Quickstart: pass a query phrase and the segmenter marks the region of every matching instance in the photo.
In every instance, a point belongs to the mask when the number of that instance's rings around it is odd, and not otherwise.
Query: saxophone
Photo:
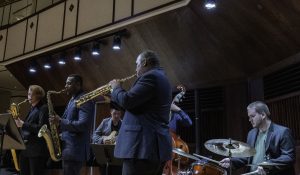
[[[107,85],[104,85],[92,91],[81,96],[79,99],[75,100],[75,103],[77,107],[79,107],[83,104],[101,95],[104,95],[110,93],[112,89],[110,85],[109,84],[105,84]],[[122,79],[116,80],[120,82],[121,82],[121,83],[133,78],[137,75],[135,74],[130,76],[129,76]]]
[[[50,132],[49,129],[47,127],[46,123],[45,125],[43,125],[39,131],[38,136],[38,137],[42,137],[45,139],[50,155],[51,159],[54,161],[60,161],[61,159],[62,154],[61,150],[59,134],[58,133],[57,126],[54,124],[50,124]],[[58,91],[48,91],[47,94],[47,102],[48,104],[49,116],[57,115],[56,114],[54,110],[50,95],[53,94],[60,94],[65,92],[65,89],[62,90],[57,92]]]
[[[19,106],[24,103],[28,101],[28,99],[25,99],[25,100],[19,103],[18,104],[14,103],[11,104],[9,109],[8,112],[12,115],[13,119],[17,119],[19,117],[20,113]],[[15,149],[11,149],[11,152],[13,160],[14,165],[16,170],[19,171],[20,171],[20,167],[19,166],[17,157]]]

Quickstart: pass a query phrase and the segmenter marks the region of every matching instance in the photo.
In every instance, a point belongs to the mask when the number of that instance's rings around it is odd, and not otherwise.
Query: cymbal
[[[273,166],[283,166],[287,164],[278,163],[268,162],[260,162],[262,163],[254,164],[247,164],[247,166],[260,166],[264,167]]]
[[[171,150],[175,153],[188,158],[192,159],[197,161],[200,160],[200,159],[194,156],[183,151],[182,149],[178,148],[173,148],[173,150]]]
[[[256,154],[255,148],[250,147],[248,144],[239,141],[233,140],[231,140],[231,144],[229,139],[213,139],[205,142],[205,147],[210,151],[219,155],[225,156],[229,157],[229,149],[231,153],[231,157],[250,157]]]

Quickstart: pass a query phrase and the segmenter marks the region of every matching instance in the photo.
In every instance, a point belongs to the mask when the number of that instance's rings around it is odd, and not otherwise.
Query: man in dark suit
[[[250,169],[251,172],[256,172],[263,175],[267,174],[286,175],[293,175],[295,174],[293,165],[295,161],[296,156],[295,149],[295,142],[292,136],[290,129],[280,125],[274,123],[269,119],[270,113],[268,107],[265,103],[260,101],[256,101],[248,105],[247,109],[249,118],[249,120],[254,128],[248,133],[247,142],[250,146],[255,147],[256,153],[253,157],[247,158],[232,158],[233,168],[239,168],[248,164],[258,164],[264,162],[279,163],[285,166],[269,166],[268,168],[261,166],[252,166]],[[226,168],[230,167],[230,162],[228,158],[226,158],[221,161],[220,165]]]
[[[62,138],[63,144],[62,153],[63,167],[64,175],[80,175],[80,171],[84,163],[88,158],[89,153],[90,133],[93,116],[94,108],[94,103],[90,102],[85,103],[78,108],[76,107],[75,102],[79,97],[83,95],[82,87],[83,83],[81,76],[74,74],[68,76],[65,87],[67,94],[72,96],[64,113],[61,118],[57,115],[50,117],[50,122],[57,124],[62,132]]]
[[[152,51],[144,51],[137,57],[136,64],[136,72],[138,78],[133,86],[129,91],[125,91],[117,80],[113,80],[109,83],[113,90],[111,96],[112,96],[112,100],[125,109],[126,109],[119,135],[117,141],[114,153],[116,157],[124,159],[122,175],[161,175],[163,167],[166,161],[171,159],[172,148],[168,125],[170,107],[172,99],[170,83],[164,72],[160,67],[159,59],[156,53]]]
[[[19,159],[20,167],[20,175],[42,175],[45,173],[47,158],[48,160],[49,155],[46,144],[44,139],[38,137],[38,133],[41,126],[48,123],[48,110],[47,105],[42,102],[42,99],[45,95],[43,88],[37,85],[30,85],[28,92],[28,100],[31,105],[31,109],[29,113],[24,121],[19,118],[15,119],[16,125],[21,128],[21,132],[25,141],[26,149],[21,151]]]

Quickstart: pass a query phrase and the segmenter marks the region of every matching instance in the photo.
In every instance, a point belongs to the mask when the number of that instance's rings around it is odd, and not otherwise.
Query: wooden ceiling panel
[[[56,65],[50,70],[40,70],[34,75],[28,74],[28,68],[32,60],[36,60],[40,67],[44,61],[43,56],[22,61],[6,66],[26,88],[29,84],[39,84],[48,89],[58,90],[63,88],[67,75],[73,73],[81,74],[84,78],[85,88],[91,90],[105,84],[114,78],[122,78],[135,73],[135,60],[138,54],[145,49],[150,49],[158,52],[161,58],[161,64],[165,69],[173,85],[180,84],[186,85],[188,89],[226,83],[233,80],[243,80],[255,73],[290,56],[294,55],[300,51],[300,2],[293,0],[280,1],[276,0],[267,1],[255,0],[238,1],[234,0],[218,1],[217,8],[210,11],[203,8],[203,0],[192,0],[189,6],[170,12],[152,18],[126,27],[131,36],[122,39],[122,49],[116,52],[111,49],[112,38],[107,38],[107,44],[102,47],[101,55],[97,57],[91,56],[90,52],[91,44],[86,44],[83,48],[83,60],[79,62],[73,61],[74,49],[66,49],[68,61],[64,67]],[[58,53],[48,53],[57,59]]]

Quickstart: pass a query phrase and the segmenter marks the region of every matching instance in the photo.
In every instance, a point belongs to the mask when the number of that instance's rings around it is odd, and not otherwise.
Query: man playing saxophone
[[[62,133],[62,155],[63,171],[64,175],[79,175],[83,164],[88,158],[89,153],[90,135],[91,125],[93,117],[94,108],[94,104],[90,101],[84,104],[77,108],[74,102],[83,95],[83,82],[81,76],[74,74],[68,76],[65,87],[67,94],[72,96],[68,104],[62,117],[56,115],[50,116],[49,120],[51,124],[58,126]]]
[[[112,89],[111,99],[126,110],[125,112],[114,152],[115,157],[123,159],[123,166],[122,175],[161,175],[165,162],[171,159],[172,147],[168,124],[170,107],[172,99],[171,92],[171,87],[168,78],[161,67],[158,55],[152,51],[148,50],[140,53],[136,60],[136,72],[138,78],[132,87],[127,91],[121,87],[119,80],[113,80],[109,83]]]
[[[20,165],[20,175],[41,175],[45,174],[46,164],[49,156],[46,144],[43,138],[38,138],[38,132],[41,126],[48,123],[48,110],[47,105],[42,102],[42,100],[45,95],[43,88],[37,85],[30,85],[28,91],[28,100],[31,105],[31,109],[24,121],[19,118],[15,119],[17,127],[21,128],[21,132],[25,141],[26,149],[21,151],[19,159]]]

